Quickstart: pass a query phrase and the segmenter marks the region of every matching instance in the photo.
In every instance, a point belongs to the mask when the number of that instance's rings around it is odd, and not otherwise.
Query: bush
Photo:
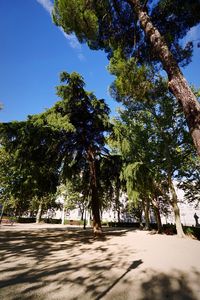
[[[169,235],[173,235],[177,233],[176,230],[176,226],[173,224],[163,224],[163,233]]]
[[[36,217],[19,217],[17,220],[18,223],[36,223]],[[41,222],[53,224],[61,224],[61,220],[59,219],[49,219],[43,218],[42,217]]]
[[[36,221],[36,217],[18,217],[18,218],[17,222],[20,223],[35,223]]]
[[[198,227],[188,226],[184,226],[184,230],[185,234],[193,237],[199,240],[200,240],[200,228]]]

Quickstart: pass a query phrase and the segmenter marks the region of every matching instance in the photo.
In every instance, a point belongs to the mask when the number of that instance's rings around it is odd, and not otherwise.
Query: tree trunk
[[[36,218],[36,222],[37,224],[40,223],[42,214],[42,201],[40,201],[37,213]]]
[[[181,225],[180,211],[178,205],[178,200],[176,192],[172,181],[170,180],[169,182],[169,186],[171,193],[172,196],[171,203],[173,209],[175,220],[177,235],[182,238],[186,236],[185,235],[183,231],[182,224]]]
[[[100,216],[99,204],[99,200],[97,194],[96,188],[93,188],[92,193],[92,197],[91,204],[93,220],[93,230],[94,234],[98,234],[97,235],[102,233],[101,221]]]
[[[127,0],[133,7],[134,11],[136,12],[141,25],[153,48],[154,49],[168,76],[169,81],[168,84],[170,90],[179,102],[181,105],[186,118],[187,123],[195,146],[197,150],[198,155],[200,156],[200,104],[193,93],[189,86],[180,69],[175,59],[169,49],[166,43],[158,30],[153,25],[146,11],[141,4],[139,0]]]
[[[3,216],[5,204],[3,204],[1,210],[0,221],[0,225],[3,217]]]
[[[62,226],[63,225],[65,224],[65,207],[63,202],[62,209],[61,222]]]
[[[154,210],[157,223],[157,227],[158,233],[162,233],[162,224],[160,215],[159,204],[156,196],[155,199],[152,200],[152,202]]]
[[[87,156],[90,170],[90,179],[91,199],[91,206],[93,221],[93,230],[94,234],[102,234],[101,220],[100,215],[100,206],[99,199],[97,191],[97,182],[96,173],[95,156],[93,151],[90,147],[88,150]]]
[[[146,230],[150,230],[150,226],[149,211],[150,206],[149,204],[149,200],[144,200],[142,201],[143,205],[143,209],[145,216],[145,228]]]
[[[120,185],[119,180],[117,180],[116,189],[116,194],[115,201],[117,213],[117,219],[120,224],[121,219],[120,221],[120,203],[119,199],[120,195]]]
[[[83,221],[84,220],[84,216],[85,212],[84,210],[80,210],[81,212],[81,221]]]
[[[87,226],[90,227],[91,226],[90,217],[90,212],[88,208],[87,215]]]

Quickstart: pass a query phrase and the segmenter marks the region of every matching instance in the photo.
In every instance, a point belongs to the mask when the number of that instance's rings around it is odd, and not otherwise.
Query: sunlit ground
[[[189,300],[200,299],[200,241],[188,239],[180,239],[174,236],[159,235],[137,230],[115,229],[106,228],[104,236],[100,239],[95,239],[90,229],[85,231],[80,228],[71,228],[59,225],[27,225],[20,224],[11,226],[0,225],[0,299],[4,300],[39,299],[96,299],[105,299],[112,300],[131,299],[160,300],[164,299],[183,300]]]

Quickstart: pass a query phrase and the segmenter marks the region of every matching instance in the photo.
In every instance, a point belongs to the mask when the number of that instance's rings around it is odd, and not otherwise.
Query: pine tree
[[[168,87],[181,105],[183,111],[195,146],[197,150],[198,155],[200,155],[200,104],[190,88],[180,69],[179,65],[184,65],[189,62],[192,52],[192,42],[187,44],[185,48],[181,47],[180,41],[193,26],[197,25],[200,21],[200,2],[197,0],[187,1],[189,0],[162,0],[158,1],[126,0],[121,1],[117,0],[106,0],[102,1],[88,0],[73,1],[69,0],[56,0],[54,5],[53,18],[56,25],[61,26],[67,34],[75,33],[80,42],[87,42],[90,49],[103,49],[107,52],[109,57],[113,56],[114,51],[121,49],[126,58],[136,57],[138,65],[151,63],[158,69],[160,65],[166,71],[168,78]]]

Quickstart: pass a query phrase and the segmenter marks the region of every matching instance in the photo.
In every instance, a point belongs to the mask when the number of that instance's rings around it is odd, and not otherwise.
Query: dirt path
[[[71,300],[79,299],[84,300],[92,299],[97,300],[103,299],[110,300],[163,300],[167,299],[178,300],[195,300],[200,299],[200,242],[188,239],[180,239],[174,236],[154,235],[144,231],[120,229],[106,229],[105,237],[100,240],[96,240],[89,229],[85,230],[57,225],[22,225],[0,226],[0,299],[5,300],[37,299],[46,300],[56,299]]]

